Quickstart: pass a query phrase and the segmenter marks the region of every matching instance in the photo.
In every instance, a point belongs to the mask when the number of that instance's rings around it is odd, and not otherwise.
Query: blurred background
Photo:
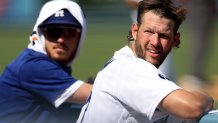
[[[94,77],[97,73],[111,57],[115,51],[127,44],[127,34],[132,22],[130,18],[130,8],[121,0],[77,0],[83,9],[87,18],[87,34],[81,54],[73,64],[73,75],[77,78],[87,81],[89,77]],[[0,74],[1,74],[6,65],[10,62],[25,48],[26,48],[29,42],[29,36],[32,32],[33,27],[35,23],[41,7],[47,0],[1,0],[0,3]],[[179,49],[173,49],[173,65],[176,77],[178,81],[182,81],[184,77],[190,74],[190,63],[192,58],[191,54],[192,50],[195,45],[192,44],[193,34],[191,25],[197,22],[204,18],[193,18],[196,20],[190,20],[191,14],[180,28],[181,36],[181,44]],[[210,17],[214,17],[215,22],[210,30],[211,31],[210,41],[210,47],[201,50],[209,52],[207,56],[204,65],[205,69],[199,71],[205,72],[205,89],[218,100],[218,38],[217,31],[218,33],[217,12],[217,8],[214,9],[215,14]],[[203,9],[200,5],[195,4],[196,7]],[[189,3],[184,0],[187,8]],[[199,14],[198,10],[193,14]],[[197,54],[201,57],[201,53]]]

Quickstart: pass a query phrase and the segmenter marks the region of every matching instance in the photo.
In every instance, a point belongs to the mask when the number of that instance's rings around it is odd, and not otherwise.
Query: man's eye
[[[160,34],[160,37],[165,39],[169,39],[169,36],[164,34]]]
[[[145,31],[146,34],[154,34],[150,31]]]

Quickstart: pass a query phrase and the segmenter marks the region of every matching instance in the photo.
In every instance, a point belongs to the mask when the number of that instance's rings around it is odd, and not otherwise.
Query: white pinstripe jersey
[[[96,78],[90,100],[88,102],[83,108],[77,123],[80,123],[82,119],[82,123],[150,123],[157,120],[162,118],[167,115],[159,110],[158,109],[158,105],[163,98],[170,93],[175,90],[181,88],[174,83],[166,79],[162,72],[158,70],[155,66],[144,60],[135,57],[131,49],[127,46],[126,46],[115,53],[112,59],[98,74]]]

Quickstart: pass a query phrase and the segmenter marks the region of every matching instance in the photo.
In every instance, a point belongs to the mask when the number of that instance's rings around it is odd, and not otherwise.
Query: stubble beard
[[[54,53],[49,51],[50,50],[45,47],[46,53],[47,51],[47,56],[51,59],[59,63],[64,66],[69,62],[69,58],[65,55],[67,54],[63,54],[56,52],[55,54],[57,55],[54,55]]]
[[[144,46],[140,45],[139,41],[136,40],[135,43],[135,53],[139,59],[140,58],[146,61],[147,61],[146,56],[147,55],[143,53],[143,49],[142,47]],[[156,67],[159,68],[159,66],[163,63],[167,56],[166,54],[165,56],[163,56],[159,59],[157,64],[156,64],[149,62],[152,64]],[[171,49],[166,53],[168,54],[171,50]],[[144,48],[145,51],[147,49],[145,48]]]
[[[145,57],[147,57],[143,54],[143,50],[141,46],[138,42],[139,41],[135,41],[135,52],[138,58],[140,58],[144,60],[146,60]]]

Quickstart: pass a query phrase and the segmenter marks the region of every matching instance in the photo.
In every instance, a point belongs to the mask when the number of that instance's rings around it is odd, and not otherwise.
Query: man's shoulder
[[[24,54],[26,58],[39,59],[39,58],[42,59],[49,59],[48,56],[39,52],[37,52],[31,49],[26,48],[23,52],[23,56]]]
[[[49,58],[44,54],[34,51],[30,49],[27,48],[22,51],[22,52],[12,63],[7,66],[14,69],[15,69],[19,72],[20,71],[26,71],[24,70],[31,71],[38,70],[43,69],[41,70],[45,69],[50,66],[59,66],[59,64],[53,60]]]
[[[20,57],[20,60],[26,63],[33,63],[31,62],[35,63],[39,63],[44,64],[44,63],[49,64],[47,63],[57,64],[57,62],[56,62],[50,58],[46,55],[39,52],[37,52],[33,50],[27,48],[27,49],[24,50],[19,57]],[[35,66],[37,66],[40,64],[35,64]]]

